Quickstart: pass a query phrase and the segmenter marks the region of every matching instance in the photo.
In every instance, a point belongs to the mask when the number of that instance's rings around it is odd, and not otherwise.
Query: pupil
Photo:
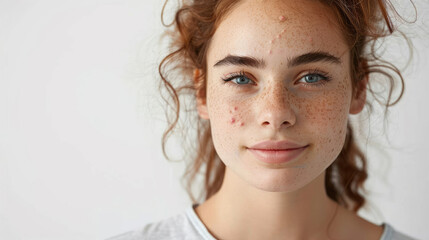
[[[315,82],[317,80],[316,76],[312,75],[308,76],[307,75],[307,80],[310,82]]]
[[[246,79],[243,77],[239,77],[238,82],[241,83],[246,83]]]

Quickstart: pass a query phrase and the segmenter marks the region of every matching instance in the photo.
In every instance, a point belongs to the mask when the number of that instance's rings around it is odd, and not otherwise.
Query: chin
[[[313,172],[308,172],[308,169],[302,168],[289,168],[287,169],[270,169],[268,172],[266,168],[264,173],[259,173],[257,178],[252,173],[250,176],[246,176],[248,183],[254,187],[260,190],[268,192],[280,192],[287,193],[296,191],[304,187],[310,183],[319,176]]]

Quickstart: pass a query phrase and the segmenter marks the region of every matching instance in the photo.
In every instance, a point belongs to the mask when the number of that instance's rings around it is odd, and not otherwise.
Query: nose
[[[268,127],[277,130],[294,125],[296,121],[296,116],[291,104],[290,103],[291,96],[289,90],[285,87],[283,83],[276,83],[266,87],[260,94],[259,98],[256,103],[257,103],[258,115],[258,123],[263,127]]]

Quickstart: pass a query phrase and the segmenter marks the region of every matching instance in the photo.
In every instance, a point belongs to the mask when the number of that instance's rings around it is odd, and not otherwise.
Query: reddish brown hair
[[[193,202],[197,201],[192,192],[192,187],[199,172],[203,168],[204,178],[204,189],[200,192],[199,199],[203,193],[206,200],[220,189],[225,171],[225,166],[218,156],[213,145],[209,122],[199,118],[196,109],[196,96],[205,96],[206,82],[206,63],[207,51],[211,38],[222,19],[238,1],[234,0],[194,0],[184,1],[177,11],[173,22],[174,28],[167,33],[171,40],[171,52],[159,63],[159,73],[162,80],[160,86],[164,94],[163,97],[170,109],[166,109],[168,122],[168,127],[164,133],[162,141],[164,155],[169,158],[166,152],[166,144],[173,131],[178,128],[187,131],[182,137],[189,141],[184,147],[190,160],[182,179],[186,181],[186,189]],[[388,11],[388,5],[394,10],[389,1],[377,0],[323,0],[322,2],[333,9],[350,48],[350,70],[354,95],[357,94],[358,84],[365,76],[375,73],[379,73],[387,78],[389,86],[386,103],[381,102],[371,87],[372,79],[370,78],[367,91],[372,94],[377,101],[385,106],[385,113],[389,107],[397,103],[402,96],[404,89],[404,82],[400,71],[392,64],[379,58],[374,48],[376,40],[388,36],[393,33],[395,29]],[[332,165],[327,168],[326,173],[325,184],[327,195],[333,200],[347,208],[357,212],[365,203],[365,197],[359,190],[364,190],[363,185],[367,177],[367,159],[356,143],[352,127],[349,121],[347,128],[346,140],[341,152]],[[185,115],[195,128],[180,126],[181,106],[188,107]],[[394,87],[395,73],[400,82],[400,93],[396,100],[392,101],[392,94]],[[201,79],[196,86],[193,80],[193,72],[196,68],[201,70]],[[192,100],[186,104],[183,104],[182,96]],[[367,100],[366,105],[371,112],[373,106]],[[175,73],[174,79],[169,77],[169,73]]]

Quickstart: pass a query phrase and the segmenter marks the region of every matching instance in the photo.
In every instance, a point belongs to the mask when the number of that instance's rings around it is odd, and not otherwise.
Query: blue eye
[[[237,84],[241,85],[245,84],[249,84],[252,80],[251,80],[245,76],[243,75],[235,77],[232,79],[231,80]]]
[[[303,82],[301,84],[308,88],[317,87],[321,87],[331,80],[331,78],[329,75],[320,73],[320,71],[316,70],[311,71],[306,75],[305,75],[299,79],[299,82]]]
[[[326,80],[326,77],[323,76],[319,74],[309,74],[307,75],[306,75],[302,78],[308,83],[313,83],[320,82],[322,80]]]
[[[246,85],[255,84],[253,80],[247,76],[244,72],[239,72],[241,73],[236,73],[231,75],[223,80],[226,82],[230,82],[230,81],[236,85]]]

